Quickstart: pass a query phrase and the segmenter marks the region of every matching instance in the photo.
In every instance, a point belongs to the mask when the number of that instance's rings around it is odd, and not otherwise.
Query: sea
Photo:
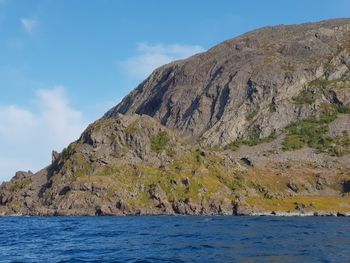
[[[143,262],[294,262],[350,262],[350,217],[249,217],[218,216],[214,217],[200,216],[129,216],[127,217],[0,217],[0,262]]]

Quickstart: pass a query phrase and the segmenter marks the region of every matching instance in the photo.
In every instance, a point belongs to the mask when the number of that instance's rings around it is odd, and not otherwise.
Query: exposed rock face
[[[129,114],[145,114],[155,118],[168,127],[178,129],[184,135],[200,138],[207,144],[226,144],[242,137],[249,137],[253,133],[263,137],[297,120],[314,114],[315,108],[309,107],[303,107],[290,103],[291,98],[298,96],[301,90],[306,89],[311,81],[322,77],[328,80],[338,79],[349,75],[350,57],[348,52],[350,31],[350,20],[345,19],[300,25],[269,27],[250,32],[234,39],[226,41],[204,53],[192,57],[186,60],[175,62],[164,66],[154,71],[137,89],[132,92],[117,106],[106,113],[105,118],[111,117],[118,113]],[[341,102],[348,103],[350,98],[348,91],[337,97]]]
[[[12,180],[0,185],[0,215],[24,214],[33,215],[114,215],[147,214],[235,215],[271,212],[275,214],[302,213],[329,213],[343,215],[350,212],[350,161],[348,157],[350,152],[350,19],[344,19],[289,26],[266,27],[227,41],[203,53],[184,60],[171,63],[156,70],[118,105],[105,114],[103,118],[90,125],[76,142],[71,143],[62,153],[52,152],[52,164],[35,174],[28,172],[18,172]]]

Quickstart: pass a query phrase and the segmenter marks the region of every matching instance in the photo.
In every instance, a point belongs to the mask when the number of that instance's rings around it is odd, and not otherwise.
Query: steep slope
[[[132,92],[117,106],[106,113],[105,118],[113,116],[117,113],[130,114],[146,114],[158,120],[167,127],[177,129],[184,135],[203,140],[203,143],[212,145],[227,144],[239,138],[246,138],[250,136],[266,137],[272,132],[278,130],[299,119],[314,115],[316,109],[312,106],[306,107],[290,103],[291,98],[298,96],[302,90],[308,89],[311,81],[320,78],[328,80],[341,79],[344,75],[349,76],[350,61],[349,54],[350,19],[344,19],[299,25],[270,27],[250,32],[239,37],[224,42],[206,52],[185,60],[172,63],[155,70],[137,89]],[[347,91],[340,103],[349,103],[349,95]]]
[[[174,62],[157,69],[119,104],[86,129],[78,140],[70,145],[61,153],[53,153],[52,164],[35,174],[28,172],[18,172],[12,180],[0,185],[0,214],[57,215],[199,214],[223,214],[290,213],[350,214],[350,208],[350,18],[298,25],[269,27],[253,31],[223,43],[206,52],[181,61]]]
[[[222,177],[227,176],[227,183],[222,182],[214,176],[209,175],[209,171],[202,174],[193,182],[190,178],[195,170],[199,168],[199,159],[203,157],[205,153],[187,146],[170,131],[148,116],[127,116],[119,115],[114,118],[99,121],[88,127],[79,140],[73,143],[54,159],[50,166],[36,174],[20,172],[8,183],[2,185],[0,191],[0,212],[7,214],[62,215],[129,214],[136,214],[185,213],[212,214],[225,213],[232,214],[232,191],[226,184],[233,182],[227,171],[223,171]],[[219,155],[213,153],[207,156],[206,162],[214,162],[220,160]],[[219,169],[219,165],[214,165],[209,169]],[[189,210],[190,197],[192,210]]]

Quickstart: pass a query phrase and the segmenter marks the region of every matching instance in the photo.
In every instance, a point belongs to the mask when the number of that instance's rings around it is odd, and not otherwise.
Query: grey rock
[[[13,179],[14,180],[20,180],[26,178],[27,178],[33,175],[34,174],[30,171],[26,172],[22,171],[18,171],[18,173],[17,171]]]
[[[349,35],[349,19],[341,19],[299,25],[268,27],[252,31],[218,45],[204,53],[196,55],[188,59],[171,63],[156,70],[142,83],[115,107],[105,114],[104,118],[109,118],[121,114],[145,114],[159,120],[161,124],[178,131],[185,136],[193,137],[201,140],[203,144],[217,145],[230,143],[238,138],[247,138],[253,134],[259,137],[266,137],[272,132],[280,130],[289,124],[301,118],[305,118],[315,115],[312,105],[305,107],[289,103],[290,99],[297,96],[311,81],[320,78],[337,79],[346,75],[349,71],[348,65],[349,59],[348,53],[339,52],[339,48],[346,49]],[[330,57],[333,57],[331,73],[326,67]],[[348,103],[349,93],[342,99]]]
[[[287,185],[289,189],[290,188],[292,191],[297,193],[299,190],[298,186],[294,183],[293,182],[289,182]]]
[[[52,163],[55,163],[59,158],[59,153],[56,151],[52,151]]]

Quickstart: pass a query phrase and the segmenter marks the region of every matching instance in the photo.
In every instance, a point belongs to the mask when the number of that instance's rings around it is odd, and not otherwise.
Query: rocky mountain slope
[[[20,172],[9,182],[2,184],[0,188],[0,214],[58,215],[191,214],[241,214],[264,213],[334,213],[345,214],[350,212],[350,159],[350,18],[298,25],[266,27],[224,42],[206,52],[181,61],[174,62],[157,69],[142,83],[101,119],[90,125],[77,141],[68,146],[61,154],[54,153],[52,164],[35,174]]]

